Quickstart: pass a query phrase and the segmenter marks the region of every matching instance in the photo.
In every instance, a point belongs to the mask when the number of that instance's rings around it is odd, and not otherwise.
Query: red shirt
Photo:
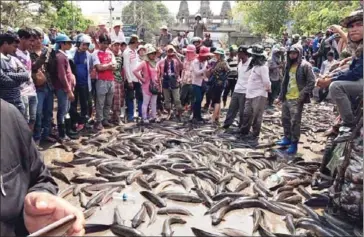
[[[98,65],[99,64],[103,65],[108,64],[112,62],[114,63],[116,62],[114,56],[111,52],[107,51],[102,51],[100,50],[96,52],[96,55],[94,65]],[[114,79],[114,77],[113,70],[107,70],[103,71],[99,71],[97,75],[99,80],[113,81]]]

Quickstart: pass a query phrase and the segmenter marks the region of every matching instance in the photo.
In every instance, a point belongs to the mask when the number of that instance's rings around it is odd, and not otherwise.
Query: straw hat
[[[150,45],[149,44],[147,48],[146,46],[146,54],[148,55],[149,54],[156,53],[157,52],[155,47],[154,47]]]

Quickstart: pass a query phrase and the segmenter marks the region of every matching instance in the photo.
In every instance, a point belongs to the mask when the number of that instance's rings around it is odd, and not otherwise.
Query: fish
[[[150,201],[155,205],[160,208],[165,207],[167,206],[166,202],[162,198],[150,191],[140,191],[140,194],[144,197]]]
[[[251,235],[241,230],[236,229],[232,228],[223,228],[218,231],[224,235],[231,237],[250,237]]]
[[[224,236],[218,233],[211,233],[198,228],[192,227],[191,228],[191,229],[193,233],[196,237],[219,237]]]
[[[93,206],[97,205],[101,202],[104,197],[106,193],[109,189],[107,189],[99,191],[93,195],[87,203],[85,207],[85,209],[87,209]]]
[[[117,207],[114,208],[113,224],[120,225],[125,225],[125,221],[121,216],[120,209]]]
[[[204,202],[202,203],[206,204],[204,205],[210,208],[213,204],[213,202],[211,198],[202,190],[200,189],[196,189],[197,196],[198,195]]]
[[[253,217],[253,228],[252,233],[255,233],[258,229],[262,220],[261,220],[263,216],[263,214],[261,210],[256,208],[255,208],[252,215]]]
[[[242,197],[246,197],[247,195],[248,194],[234,193],[220,193],[212,197],[212,200],[215,201],[219,201],[227,197],[233,198],[234,199]]]
[[[294,223],[293,216],[291,214],[287,214],[284,219],[285,221],[286,226],[289,231],[292,235],[296,235],[296,231]]]
[[[86,219],[88,219],[90,217],[96,212],[97,208],[98,207],[92,207],[88,209],[85,209],[83,212],[85,220]]]
[[[293,195],[293,196],[288,197],[282,200],[282,202],[288,203],[291,204],[295,204],[302,203],[302,196],[297,195]]]
[[[235,189],[234,192],[238,193],[242,191],[248,187],[250,186],[250,182],[248,181],[242,181],[244,182],[240,182]]]
[[[156,221],[156,217],[157,213],[155,206],[150,201],[147,201],[143,202],[143,204],[145,207],[148,215],[150,219],[148,226],[149,226],[155,222]]]
[[[81,207],[85,208],[86,210],[89,209],[91,208],[86,208],[87,205],[89,201],[86,196],[83,192],[80,192],[79,195],[79,200]]]
[[[165,198],[176,201],[184,202],[197,203],[201,203],[205,200],[203,200],[199,197],[192,194],[184,193],[176,193],[170,192],[165,195]]]
[[[164,237],[172,236],[173,234],[173,232],[171,226],[173,224],[185,224],[186,222],[185,220],[180,217],[176,216],[171,216],[173,217],[169,217],[164,221],[163,226],[162,233],[160,234]]]
[[[62,197],[60,198],[65,198],[67,196],[72,193],[76,185],[72,184],[74,185],[71,185],[67,187],[58,193],[57,196]]]
[[[51,162],[52,164],[58,166],[68,168],[75,168],[75,167],[74,165],[67,162],[65,162],[53,159]]]
[[[72,214],[73,215],[69,215],[43,228],[27,236],[33,237],[34,236],[63,236],[72,226],[76,220],[76,216]]]
[[[211,215],[212,223],[213,226],[218,225],[224,220],[224,216],[230,211],[235,209],[235,207],[231,205],[227,205],[225,206],[224,206],[215,212]]]
[[[112,224],[114,225],[111,225],[110,229],[112,233],[118,236],[123,236],[127,237],[131,236],[136,237],[140,237],[145,236],[142,232],[134,228],[123,225],[116,224]]]
[[[147,180],[142,177],[144,176],[138,176],[136,180],[139,185],[140,186],[148,190],[152,190],[152,188]]]
[[[296,222],[295,226],[298,230],[299,228],[303,229],[308,230],[313,233],[317,236],[324,237],[333,237],[334,235],[320,225],[319,225],[316,223],[315,222],[304,219],[298,219]]]
[[[94,176],[89,177],[77,176],[78,177],[74,177],[70,180],[74,183],[87,183],[94,184],[103,183],[107,183],[108,181],[109,180],[102,177],[92,177]]]
[[[175,214],[182,215],[193,216],[193,214],[189,211],[188,210],[181,207],[175,207],[171,206],[173,207],[165,207],[158,209],[157,214],[162,215],[167,214],[165,215]]]
[[[91,184],[81,188],[81,191],[86,192],[98,191],[102,190],[106,188],[111,188],[116,187],[125,188],[125,182],[107,182],[109,183],[105,183]]]
[[[224,198],[212,206],[211,207],[204,215],[211,214],[217,211],[221,208],[225,206],[230,204],[232,201],[232,199],[228,197],[226,197]]]
[[[145,218],[147,213],[145,205],[141,205],[141,208],[140,209],[133,218],[132,221],[132,226],[133,228],[137,228],[141,223],[145,221]]]
[[[52,176],[64,182],[65,183],[70,185],[71,183],[70,181],[66,176],[61,170],[52,170],[51,168],[50,172]]]

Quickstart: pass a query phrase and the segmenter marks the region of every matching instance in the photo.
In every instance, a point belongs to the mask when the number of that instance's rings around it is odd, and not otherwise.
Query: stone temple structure
[[[260,41],[260,39],[256,37],[251,35],[247,29],[237,24],[234,24],[232,14],[231,4],[230,1],[224,1],[220,10],[220,14],[214,15],[210,7],[210,1],[206,0],[200,1],[200,7],[198,12],[189,12],[189,3],[198,4],[194,1],[190,1],[182,0],[180,3],[178,14],[176,15],[177,23],[171,27],[170,27],[173,33],[189,31],[193,31],[193,26],[195,22],[195,16],[197,13],[201,14],[202,19],[205,23],[208,32],[225,33],[228,35],[228,43],[231,44],[237,43],[252,44],[256,42]]]

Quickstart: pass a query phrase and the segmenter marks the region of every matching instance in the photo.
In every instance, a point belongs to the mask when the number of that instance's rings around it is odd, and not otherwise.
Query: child
[[[142,115],[143,123],[149,123],[147,115],[147,111],[150,103],[151,109],[151,122],[156,122],[157,106],[157,98],[160,91],[160,82],[158,82],[157,74],[156,57],[156,49],[150,45],[147,49],[146,54],[145,60],[133,71],[134,74],[142,84],[143,101],[142,110]]]

